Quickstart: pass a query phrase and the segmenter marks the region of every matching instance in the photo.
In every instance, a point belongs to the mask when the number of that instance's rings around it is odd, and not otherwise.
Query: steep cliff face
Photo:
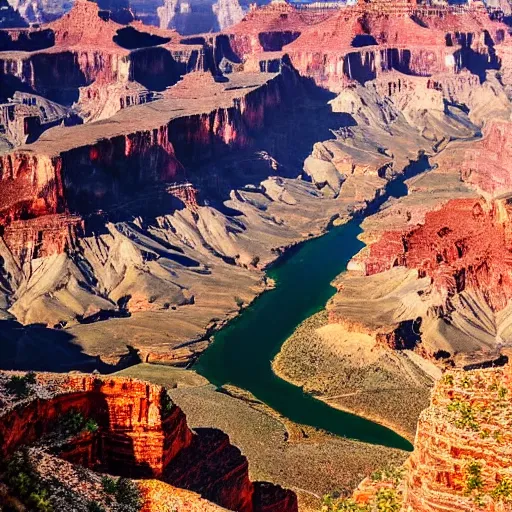
[[[155,478],[164,480],[182,488],[193,490],[224,507],[245,512],[275,510],[290,512],[298,510],[295,494],[269,484],[256,486],[249,480],[247,461],[222,432],[213,430],[191,432],[187,426],[184,414],[171,402],[163,388],[138,381],[123,379],[106,379],[85,375],[62,376],[43,374],[28,385],[27,398],[19,403],[7,390],[13,378],[12,374],[2,374],[2,399],[5,405],[0,424],[0,448],[3,458],[10,458],[20,447],[33,444],[42,439],[51,438],[60,420],[67,415],[80,413],[82,417],[94,420],[97,427],[59,445],[51,444],[53,453],[69,462],[112,474],[135,478]],[[145,511],[161,510],[153,507],[155,485],[142,483]],[[161,492],[175,495],[173,488],[160,484]]]
[[[204,87],[217,88],[224,106],[214,107],[218,100],[212,96],[213,101],[198,113],[193,112],[199,76],[184,81],[169,93],[170,98],[153,104],[162,106],[157,116],[146,117],[147,130],[138,123],[131,132],[129,125],[133,123],[133,113],[128,111],[129,124],[115,118],[103,125],[78,126],[64,130],[65,140],[60,136],[61,130],[51,131],[30,147],[30,151],[21,150],[1,157],[1,178],[3,194],[0,202],[1,222],[5,227],[24,219],[60,214],[89,214],[101,210],[106,210],[130,199],[137,187],[161,183],[174,183],[166,192],[192,206],[197,204],[194,188],[175,186],[185,180],[184,166],[203,161],[234,147],[245,147],[249,142],[250,134],[261,129],[270,110],[281,101],[282,79],[270,77],[268,82],[239,94],[216,85],[211,78],[204,77]],[[20,222],[6,231],[5,241],[15,254],[20,254],[23,250]],[[175,106],[185,107],[191,111],[189,115],[175,114]],[[25,231],[35,233],[37,221],[25,224]],[[155,110],[141,105],[140,115],[144,116]],[[49,157],[45,155],[49,146],[54,156]],[[65,216],[61,216],[58,221],[64,228]],[[111,132],[121,125],[121,134]],[[42,248],[41,254],[56,253]],[[91,183],[90,175],[96,176]],[[75,223],[70,220],[69,228]],[[45,246],[44,239],[39,244]]]
[[[509,163],[512,159],[512,154],[510,142],[512,123],[505,121],[496,121],[490,123],[485,127],[483,139],[470,148],[460,166],[461,179],[475,188],[486,197],[498,197],[512,189],[512,176]]]
[[[384,73],[395,70],[408,75],[429,76],[438,73],[458,73],[463,69],[468,69],[484,81],[486,69],[497,69],[500,64],[495,48],[507,41],[507,30],[504,24],[491,22],[484,7],[478,3],[463,7],[439,7],[430,9],[397,2],[366,3],[340,10],[296,9],[288,5],[274,4],[250,12],[241,23],[229,29],[233,51],[241,58],[264,51],[284,51],[289,55],[295,67],[304,75],[310,77],[319,85],[337,91],[353,80],[364,83]]]
[[[449,202],[440,209],[426,214],[424,225],[418,227],[407,233],[385,233],[379,242],[371,245],[365,267],[367,276],[388,270],[394,266],[403,266],[417,270],[420,277],[427,276],[431,279],[434,287],[442,296],[449,297],[467,290],[477,291],[483,294],[492,310],[499,311],[505,307],[512,296],[512,284],[509,278],[508,262],[510,258],[510,229],[509,208],[505,201],[488,204],[483,201],[467,200],[454,200]]]
[[[484,510],[489,511],[510,511],[510,463],[512,455],[509,448],[510,428],[509,412],[510,406],[510,365],[503,368],[447,373],[434,390],[430,407],[423,412],[419,421],[414,453],[406,464],[404,499],[404,510],[413,512],[462,511]]]
[[[85,0],[76,1],[71,11],[58,20],[38,30],[24,31],[8,31],[0,40],[0,64],[0,75],[17,79],[23,86],[58,102],[69,105],[79,100],[79,88],[92,85],[99,86],[137,81],[154,90],[161,90],[176,83],[182,74],[203,69],[201,48],[180,45],[177,33],[173,31],[159,31],[134,22],[127,28],[101,15],[96,3]],[[15,53],[23,49],[28,53]]]
[[[192,432],[187,428],[184,414],[171,403],[164,412],[162,405],[165,401],[165,391],[160,387],[136,381],[111,380],[105,381],[89,376],[71,375],[53,380],[52,375],[42,375],[41,384],[49,383],[55,397],[48,399],[36,398],[8,409],[3,416],[1,425],[2,455],[6,458],[23,445],[32,444],[51,431],[59,417],[73,410],[78,410],[86,417],[93,417],[102,428],[101,442],[96,444],[97,453],[89,452],[90,460],[84,461],[81,453],[68,449],[63,458],[75,459],[92,466],[98,458],[111,472],[134,476],[161,476],[164,469],[179,451],[187,447],[192,441]]]
[[[473,512],[479,510],[491,512],[507,512],[512,510],[511,459],[512,453],[509,447],[510,431],[510,399],[511,387],[510,364],[501,367],[466,371],[462,370],[450,370],[437,382],[432,393],[430,406],[421,413],[412,454],[403,467],[376,473],[362,481],[350,499],[340,501],[349,510],[375,510],[388,509],[403,512]]]

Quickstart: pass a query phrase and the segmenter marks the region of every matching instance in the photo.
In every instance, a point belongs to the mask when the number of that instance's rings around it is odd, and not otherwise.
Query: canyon
[[[1,398],[0,444],[4,458],[50,469],[33,477],[43,484],[60,465],[59,479],[68,489],[81,472],[87,475],[84,499],[109,508],[101,474],[132,480],[141,498],[140,509],[149,512],[166,502],[169,509],[262,511],[315,510],[328,484],[350,493],[356,480],[376,469],[383,459],[403,461],[412,440],[415,448],[400,474],[364,480],[352,499],[368,511],[386,488],[401,500],[403,511],[474,510],[476,500],[489,510],[507,510],[506,500],[496,499],[507,483],[507,454],[492,451],[493,429],[483,410],[505,409],[509,367],[480,369],[507,363],[512,293],[510,144],[512,77],[509,70],[512,44],[508,2],[445,3],[372,0],[345,4],[297,5],[278,0],[262,6],[219,0],[216,4],[175,1],[143,6],[76,0],[73,4],[20,2],[1,11],[10,20],[0,37],[0,368],[65,373],[39,373],[18,405],[6,391]],[[192,364],[209,381],[176,393],[175,406],[160,386],[101,375],[142,365],[188,367]],[[279,447],[290,468],[267,462],[275,456],[237,435],[226,411],[236,411],[240,425],[251,420],[254,408],[282,425],[260,441]],[[327,446],[338,446],[331,433],[375,444],[366,448],[346,439],[340,464],[352,449],[362,462],[345,464],[354,474],[327,478],[324,486],[309,480]],[[76,409],[97,427],[59,445],[41,445],[59,418]],[[447,417],[455,411],[468,411],[460,389],[467,373],[471,382],[486,382],[468,399],[490,436]],[[478,492],[465,494],[463,482],[468,465],[481,468]],[[308,447],[311,467],[297,475],[295,465],[309,463],[292,452],[291,443]],[[7,373],[0,378],[4,386],[13,386],[25,374]],[[219,422],[243,446],[237,447],[217,427]],[[251,470],[240,448],[261,465]],[[2,487],[0,495],[14,501],[22,498]],[[252,473],[269,477],[271,483],[253,482]],[[192,432],[180,407],[194,418]],[[66,500],[66,494],[51,488],[49,493]],[[289,485],[292,473],[301,483]]]
[[[163,388],[140,381],[118,378],[103,379],[89,375],[76,375],[39,374],[28,386],[27,394],[21,396],[11,393],[9,384],[27,376],[2,372],[2,417],[0,423],[1,452],[3,462],[13,458],[22,449],[43,485],[50,485],[49,480],[57,475],[61,486],[67,489],[67,506],[79,506],[85,499],[98,494],[102,497],[97,502],[108,506],[108,497],[98,487],[94,471],[133,479],[135,486],[141,485],[140,492],[144,501],[142,510],[162,510],[154,506],[165,505],[167,495],[169,511],[173,501],[185,507],[195,506],[199,510],[281,511],[292,512],[298,510],[294,493],[264,482],[254,483],[249,480],[247,462],[238,449],[231,445],[226,435],[214,429],[205,429],[193,432],[188,428],[183,412],[174,405]],[[71,436],[67,431],[58,433],[59,423],[71,415],[85,417],[95,428],[83,429]],[[88,483],[77,490],[72,483],[79,465],[84,469],[81,479]],[[50,503],[55,507],[65,507],[65,500],[60,492],[60,503],[54,488]],[[17,489],[8,480],[7,492],[16,495]],[[199,494],[221,506],[217,507],[199,498]],[[196,492],[183,493],[178,488]]]
[[[80,0],[66,16],[37,29],[8,29],[0,59],[9,89],[27,88],[22,100],[48,114],[49,106],[37,103],[40,94],[63,107],[52,116],[61,126],[51,127],[40,121],[30,130],[30,113],[22,114],[29,138],[7,121],[8,149],[1,156],[3,194],[1,204],[4,318],[24,324],[42,323],[61,330],[83,349],[82,365],[117,364],[136,354],[143,361],[187,362],[206,346],[205,335],[221,325],[268,286],[261,270],[289,246],[322,232],[330,220],[344,221],[378,197],[389,181],[409,170],[411,162],[441,153],[450,138],[470,139],[481,130],[483,110],[491,105],[505,109],[506,84],[481,81],[481,73],[492,74],[506,57],[509,40],[505,24],[491,19],[478,1],[467,8],[446,7],[445,19],[419,5],[414,12],[428,28],[411,20],[407,5],[389,9],[378,4],[329,10],[300,9],[279,2],[252,11],[238,24],[215,36],[183,37],[174,31],[148,27],[134,21],[127,26],[117,24],[89,1]],[[333,53],[341,64],[333,67],[324,56],[319,74],[299,45],[314,53],[329,39],[333,41]],[[422,54],[427,41],[453,56],[448,67]],[[277,105],[296,120],[292,128],[274,115]],[[296,143],[298,126],[302,143],[299,151],[291,155],[287,147]],[[158,318],[165,335],[148,327]],[[297,109],[290,92],[309,107]],[[15,95],[7,120],[20,105]],[[304,159],[304,179],[295,180]],[[338,28],[342,22],[350,24],[352,32]],[[469,30],[463,37],[456,29],[463,25]],[[234,154],[246,164],[239,170]],[[367,57],[378,48],[379,59]],[[332,138],[319,142],[319,132]],[[120,336],[118,325],[130,326]],[[462,106],[472,102],[469,116]],[[412,31],[413,40],[400,40]],[[215,171],[206,170],[215,160]]]

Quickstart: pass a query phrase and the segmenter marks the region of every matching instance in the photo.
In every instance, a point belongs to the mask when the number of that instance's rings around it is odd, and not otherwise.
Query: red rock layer
[[[131,80],[149,80],[163,82],[162,89],[177,82],[182,74],[203,69],[202,47],[181,45],[179,35],[173,31],[163,31],[149,28],[142,31],[141,24],[134,24],[128,28],[100,16],[98,4],[88,0],[78,0],[70,11],[61,18],[25,36],[17,47],[12,42],[16,37],[15,33],[10,34],[11,43],[4,45],[0,41],[0,75],[13,75],[38,93],[60,103],[69,105],[78,99],[78,89],[94,82],[96,86]],[[153,46],[133,51],[121,46],[125,32],[129,31],[125,37],[128,48],[137,47],[137,37],[148,37],[149,32],[158,39]],[[18,49],[27,50],[27,52],[11,52]]]
[[[106,379],[87,375],[71,375],[65,376],[43,375],[38,377],[38,385],[45,385],[52,398],[35,398],[5,407],[0,415],[0,458],[7,458],[23,445],[32,444],[46,434],[52,433],[60,417],[71,411],[78,411],[86,418],[94,419],[100,428],[94,433],[86,432],[67,442],[60,450],[59,455],[68,461],[113,474],[138,478],[159,478],[180,487],[198,492],[204,497],[226,508],[243,512],[297,512],[297,501],[294,493],[269,484],[253,484],[249,478],[247,459],[241,453],[239,449],[230,444],[228,436],[214,429],[200,429],[194,434],[188,429],[183,412],[171,402],[163,388],[140,381],[117,378]]]
[[[430,276],[434,286],[446,296],[468,289],[480,290],[494,312],[503,309],[512,296],[512,228],[510,220],[511,211],[508,204],[498,201],[488,204],[484,200],[462,199],[450,201],[437,211],[427,213],[424,225],[418,226],[406,233],[396,232],[386,232],[379,241],[371,245],[368,257],[365,262],[366,275],[370,275],[384,271],[398,265],[418,269],[420,276]]]
[[[462,180],[474,186],[485,194],[495,197],[512,190],[512,174],[510,170],[512,162],[512,123],[507,121],[493,121],[487,125],[482,139],[474,143],[464,154],[464,159],[462,163],[458,162]]]
[[[118,470],[123,474],[160,476],[164,468],[178,453],[192,443],[192,434],[186,424],[185,416],[178,407],[171,404],[163,416],[162,406],[165,392],[161,387],[138,381],[123,379],[102,380],[92,376],[70,375],[59,382],[58,394],[54,398],[46,400],[36,399],[26,404],[22,403],[3,414],[0,424],[0,453],[6,458],[22,445],[33,443],[46,433],[50,433],[59,417],[72,410],[78,410],[86,417],[94,418],[101,427],[101,441],[96,456],[110,469]],[[92,465],[95,459],[87,461]]]
[[[209,98],[207,86],[213,87],[212,77],[202,89],[193,79],[185,81],[172,91],[172,98],[177,102],[175,108],[168,107],[167,123],[160,125],[154,119],[152,108],[146,123],[152,129],[141,129],[140,124],[134,125],[134,131],[125,135],[110,134],[118,125],[98,124],[68,128],[64,132],[64,137],[57,137],[48,143],[42,139],[31,146],[30,151],[15,151],[0,157],[0,227],[5,227],[7,246],[18,255],[23,249],[19,242],[39,237],[37,226],[52,225],[51,220],[29,223],[24,233],[20,222],[58,214],[58,221],[62,234],[67,233],[64,219],[69,218],[68,231],[76,225],[69,213],[83,215],[108,208],[129,199],[128,194],[148,184],[169,183],[168,192],[192,208],[197,207],[197,195],[194,188],[186,184],[184,165],[206,160],[233,147],[244,147],[249,144],[251,133],[262,128],[269,111],[281,102],[282,77],[276,78],[245,95],[239,91],[227,91],[232,107],[215,108],[215,93]],[[51,235],[40,237],[38,254],[45,255],[55,252],[50,247],[64,249],[66,236],[58,244],[51,243]],[[200,101],[205,93],[208,99],[203,112],[176,117],[176,110],[200,111]],[[96,176],[94,184],[86,177],[90,174]],[[95,143],[85,143],[83,133]],[[186,104],[181,105],[180,100],[187,100]],[[31,251],[26,244],[25,252]]]
[[[230,35],[231,45],[237,55],[242,58],[265,51],[284,51],[289,55],[293,64],[302,74],[313,78],[318,85],[336,89],[353,79],[361,81],[371,79],[381,73],[394,69],[410,74],[423,76],[446,72],[455,73],[466,64],[456,54],[462,47],[486,56],[490,56],[489,37],[498,45],[507,41],[508,32],[505,25],[490,20],[482,2],[473,2],[470,7],[440,7],[433,8],[397,1],[392,2],[360,2],[359,6],[331,10],[295,8],[285,4],[273,4],[253,11],[240,23],[227,31]]]
[[[510,420],[511,366],[498,369],[450,372],[435,386],[430,407],[423,412],[419,420],[414,452],[406,464],[404,503],[404,512],[473,512],[479,510],[504,512],[512,510],[509,493],[500,482],[510,482],[512,454]],[[464,404],[468,413],[463,416],[467,419],[470,413],[473,421],[460,424],[460,403]],[[478,476],[472,479],[471,466]]]
[[[4,229],[2,237],[12,253],[21,265],[34,259],[62,253],[72,248],[76,239],[84,233],[84,222],[79,216],[65,215],[49,215],[37,218],[12,222]]]

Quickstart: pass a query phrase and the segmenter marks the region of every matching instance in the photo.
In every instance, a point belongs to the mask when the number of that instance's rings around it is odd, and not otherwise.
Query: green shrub
[[[512,479],[505,477],[496,486],[491,493],[492,498],[497,501],[511,501],[512,497]]]
[[[473,383],[472,382],[471,378],[469,376],[465,375],[461,380],[461,386],[466,389],[467,389],[471,388]]]
[[[497,391],[499,387],[497,382],[493,382],[489,387],[489,391]]]
[[[117,484],[115,480],[112,478],[108,476],[103,476],[102,479],[102,486],[104,491],[108,494],[115,494],[117,488]]]
[[[28,372],[24,377],[25,382],[28,384],[32,385],[36,384],[36,376],[35,372]]]
[[[25,398],[31,393],[26,380],[25,377],[19,376],[12,376],[8,381],[5,386],[6,390],[9,394],[14,395],[19,399]]]
[[[401,508],[401,503],[398,497],[397,492],[393,489],[382,489],[378,491],[375,500],[376,504],[376,508],[378,512],[399,512]]]
[[[454,378],[453,374],[447,373],[443,376],[443,382],[448,385],[452,386],[454,382]]]
[[[140,493],[138,488],[134,482],[128,479],[124,478],[119,478],[117,482],[115,495],[118,503],[128,506],[136,510],[140,509],[141,505],[141,498]]]
[[[16,453],[8,462],[6,466],[5,481],[12,491],[31,511],[38,512],[54,512],[53,507],[49,499],[50,495],[39,476],[34,470],[26,450]]]
[[[327,495],[323,497],[322,508],[322,512],[371,512],[370,506],[368,505],[359,504],[350,498],[342,498],[336,497],[332,495]]]
[[[375,471],[371,474],[371,478],[373,482],[392,481],[396,485],[402,480],[403,476],[403,468],[400,467],[396,468],[391,467],[383,469]]]
[[[481,463],[475,461],[471,461],[467,464],[466,471],[466,483],[465,490],[466,494],[470,494],[475,490],[480,491],[483,487],[483,480],[481,474],[482,467]]]
[[[54,433],[63,436],[73,436],[85,431],[92,433],[98,432],[99,427],[98,423],[92,418],[87,418],[78,410],[72,409],[58,418],[54,427]]]
[[[85,430],[91,433],[98,431],[99,427],[97,422],[93,419],[90,418],[85,422],[84,429]]]
[[[141,506],[141,496],[138,488],[134,482],[126,478],[120,478],[116,480],[108,476],[103,476],[102,481],[102,485],[104,492],[115,497],[117,503],[124,505],[129,508],[135,510],[139,510]]]
[[[240,309],[244,304],[244,300],[238,296],[234,296],[234,299],[236,304]]]
[[[498,397],[501,401],[502,400],[507,396],[508,390],[508,389],[502,386],[498,389]]]
[[[57,428],[61,433],[70,435],[77,434],[83,430],[86,422],[85,418],[81,412],[77,410],[73,409],[60,417],[57,421]]]
[[[163,391],[161,395],[160,402],[162,419],[167,417],[171,414],[174,405],[171,399],[166,391]]]
[[[95,501],[91,501],[88,505],[88,512],[106,512],[105,508],[102,505]]]
[[[456,413],[456,417],[454,421],[455,426],[459,428],[467,429],[475,431],[478,431],[480,428],[476,420],[476,412],[469,403],[459,400],[453,400],[447,407],[448,411],[451,412]]]

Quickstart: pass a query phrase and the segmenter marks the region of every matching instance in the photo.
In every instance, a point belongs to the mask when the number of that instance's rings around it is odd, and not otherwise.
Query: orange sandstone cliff
[[[363,481],[349,500],[340,500],[347,510],[364,512],[372,510],[390,510],[402,512],[474,512],[479,511],[506,512],[512,510],[512,484],[510,439],[512,434],[510,416],[512,386],[511,368],[508,364],[503,367],[465,371],[457,370],[448,371],[436,385],[433,391],[430,405],[420,416],[413,452],[402,468],[378,472]]]
[[[222,432],[214,429],[203,429],[193,432],[187,426],[185,417],[181,410],[171,402],[164,389],[158,386],[130,379],[108,378],[77,374],[66,375],[40,374],[34,379],[11,373],[2,373],[0,377],[2,412],[0,416],[0,453],[3,461],[9,461],[21,449],[36,450],[30,456],[40,461],[38,480],[45,481],[44,466],[52,466],[57,458],[72,464],[67,469],[67,473],[75,473],[77,467],[132,479],[141,479],[140,488],[144,512],[165,510],[166,505],[188,503],[192,510],[217,510],[214,506],[200,500],[196,493],[226,509],[244,512],[260,511],[291,512],[298,510],[294,493],[266,483],[254,483],[249,480],[247,460]],[[59,423],[70,416],[87,418],[92,428],[82,430],[64,440],[55,440]],[[24,390],[12,392],[12,383],[27,380]],[[16,489],[10,489],[15,496]]]

